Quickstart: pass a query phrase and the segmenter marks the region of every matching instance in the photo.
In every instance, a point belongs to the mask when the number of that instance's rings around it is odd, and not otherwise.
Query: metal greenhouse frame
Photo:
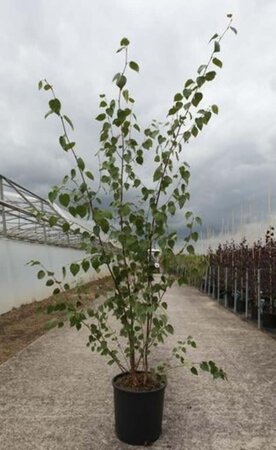
[[[36,243],[66,247],[81,248],[81,242],[80,237],[72,231],[64,233],[60,225],[49,226],[48,220],[52,216],[60,217],[64,223],[66,220],[48,201],[37,195],[13,181],[1,175],[0,176],[0,238],[5,238],[19,240]]]

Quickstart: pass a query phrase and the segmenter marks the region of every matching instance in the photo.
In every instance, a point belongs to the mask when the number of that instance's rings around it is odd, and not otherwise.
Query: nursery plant
[[[123,60],[122,69],[112,78],[116,91],[115,98],[109,99],[104,93],[99,96],[99,113],[95,118],[101,125],[97,154],[99,162],[98,170],[91,170],[89,163],[80,156],[72,135],[74,128],[71,118],[63,112],[61,101],[57,96],[52,84],[45,79],[39,82],[39,88],[50,94],[49,109],[45,117],[55,116],[61,123],[60,147],[73,161],[72,169],[59,186],[53,187],[49,194],[49,201],[60,206],[69,213],[70,221],[58,214],[50,217],[49,222],[51,226],[60,226],[66,234],[70,230],[79,235],[86,255],[82,261],[72,263],[69,268],[72,275],[76,276],[82,271],[87,272],[91,267],[98,272],[105,266],[112,277],[114,288],[98,306],[84,311],[79,300],[75,305],[66,301],[59,302],[50,309],[67,309],[70,325],[78,330],[86,326],[88,333],[87,347],[105,357],[109,365],[116,364],[120,373],[113,381],[116,404],[116,430],[119,438],[127,442],[137,444],[154,441],[161,433],[162,403],[157,413],[160,419],[154,430],[148,431],[154,421],[152,410],[145,410],[145,395],[156,393],[163,398],[167,372],[174,367],[188,367],[195,376],[200,370],[210,373],[213,378],[226,379],[226,373],[212,361],[192,362],[187,356],[187,347],[196,348],[195,340],[189,335],[185,341],[179,341],[168,361],[156,364],[155,350],[174,330],[168,316],[168,307],[165,294],[174,281],[184,284],[185,276],[163,272],[156,275],[152,257],[153,248],[159,248],[161,261],[177,261],[178,255],[185,253],[194,254],[193,242],[199,237],[193,226],[199,226],[202,221],[186,208],[190,197],[188,189],[190,174],[189,166],[185,159],[185,146],[202,132],[219,109],[216,104],[204,105],[203,89],[214,80],[223,66],[220,56],[222,39],[229,30],[236,31],[232,24],[232,15],[228,14],[228,23],[222,34],[214,34],[210,40],[211,49],[207,62],[199,66],[194,78],[189,78],[175,94],[162,123],[154,120],[143,130],[139,124],[134,109],[135,101],[128,86],[128,72],[133,71],[139,74],[139,64],[131,59],[129,52],[130,41],[124,37],[117,52]],[[59,295],[70,288],[66,280],[68,268],[62,267],[63,279],[58,279],[55,274],[40,266],[37,276],[54,289],[53,293]],[[186,235],[179,248],[178,234],[174,227],[175,215],[182,217]],[[132,414],[122,399],[116,399],[120,392],[123,396],[130,392],[134,410]],[[75,224],[75,219],[82,219],[85,223],[85,229]],[[151,172],[149,177],[142,176],[150,168]],[[127,409],[126,418],[119,415]],[[133,394],[142,396],[141,403]],[[148,395],[151,405],[155,400]],[[32,260],[32,266],[41,263]],[[141,426],[142,415],[146,421]],[[40,213],[38,220],[44,220]]]
[[[246,288],[248,291],[248,297],[249,309],[251,309],[251,318],[256,319],[258,315],[258,284],[260,288],[259,293],[265,303],[262,310],[263,320],[263,324],[268,323],[271,328],[275,327],[275,300],[275,272],[276,248],[274,234],[274,227],[270,226],[267,230],[265,235],[265,239],[259,239],[251,244],[249,244],[244,237],[241,242],[237,243],[233,240],[218,245],[217,249],[210,248],[207,256],[208,266],[207,268],[213,276],[212,283],[212,287],[217,293],[218,283],[218,270],[221,275],[219,284],[221,295],[225,293],[225,274],[227,269],[227,278],[228,306],[234,307],[234,303],[235,289],[239,297],[238,308],[245,308]]]

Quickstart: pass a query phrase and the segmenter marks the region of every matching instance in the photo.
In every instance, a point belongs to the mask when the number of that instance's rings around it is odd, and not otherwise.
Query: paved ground
[[[172,372],[166,392],[163,431],[161,438],[151,447],[156,450],[231,450],[271,450],[276,448],[276,341],[217,304],[212,300],[191,288],[174,287],[166,294],[176,333],[159,353],[160,358],[164,358],[168,353],[171,344],[180,338],[192,335],[197,341],[199,347],[195,354],[197,360],[213,359],[227,371],[229,382],[213,381],[206,374],[197,377],[180,369]],[[112,391],[110,381],[114,373],[98,355],[92,354],[85,346],[85,330],[80,332],[66,328],[52,331],[40,338],[16,356],[0,366],[0,450],[123,450],[141,448],[128,446],[117,441],[113,429]]]

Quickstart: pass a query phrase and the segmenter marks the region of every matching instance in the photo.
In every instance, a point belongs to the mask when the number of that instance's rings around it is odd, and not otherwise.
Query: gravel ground
[[[163,428],[163,433],[159,440],[152,445],[152,449],[193,450],[248,450],[276,450],[276,341],[270,336],[256,329],[193,288],[175,286],[166,293],[175,333],[158,353],[157,358],[164,359],[169,355],[171,344],[192,334],[199,347],[194,352],[194,360],[213,359],[227,371],[229,381],[213,381],[206,373],[196,377],[181,368],[172,372],[166,389]],[[21,352],[0,366],[0,450],[122,450],[143,448],[129,446],[118,441],[114,434],[111,377],[116,374],[99,355],[92,354],[85,346],[85,330],[78,333],[72,328],[56,329],[41,337]]]

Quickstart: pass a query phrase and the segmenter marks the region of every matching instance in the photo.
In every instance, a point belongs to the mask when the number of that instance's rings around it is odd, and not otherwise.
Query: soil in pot
[[[124,442],[133,445],[149,445],[158,439],[161,433],[162,429],[163,406],[164,400],[164,393],[166,386],[166,382],[162,382],[149,375],[149,380],[146,385],[143,385],[144,373],[137,373],[137,383],[133,384],[130,374],[119,374],[113,380],[115,415],[115,427],[116,433],[119,439]]]

